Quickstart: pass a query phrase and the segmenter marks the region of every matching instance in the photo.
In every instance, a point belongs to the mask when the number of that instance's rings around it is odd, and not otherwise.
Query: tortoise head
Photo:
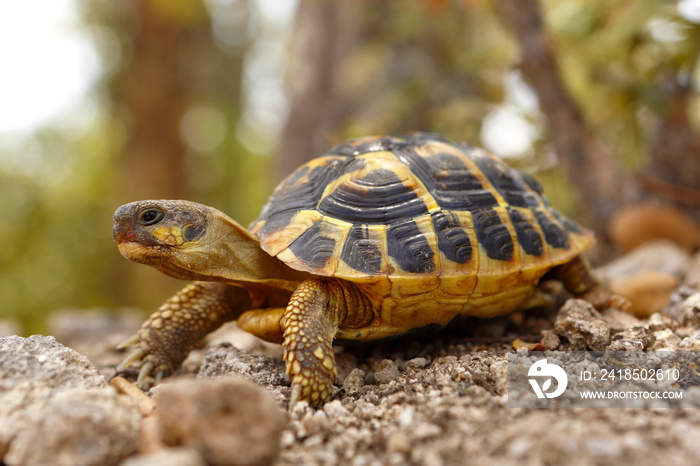
[[[113,219],[114,224],[113,235],[121,254],[128,259],[152,266],[171,276],[184,279],[191,279],[203,272],[207,258],[212,259],[213,250],[217,249],[216,240],[217,234],[226,223],[226,216],[212,208],[188,201],[172,200],[146,200],[123,205],[115,213]]]
[[[124,205],[118,208],[113,217],[113,235],[121,253],[125,258],[154,267],[167,275],[180,279],[193,280],[240,282],[263,282],[288,277],[292,271],[282,262],[270,256],[261,249],[258,240],[244,228],[217,209],[193,202],[180,200],[145,200]]]

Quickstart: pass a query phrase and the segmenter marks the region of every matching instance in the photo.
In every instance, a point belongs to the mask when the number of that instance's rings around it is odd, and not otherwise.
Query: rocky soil
[[[600,271],[622,293],[633,294],[636,316],[613,309],[598,313],[585,302],[560,296],[555,306],[488,320],[464,319],[445,329],[378,343],[337,347],[339,383],[333,400],[317,411],[300,402],[290,414],[285,409],[290,390],[280,358],[281,347],[263,343],[230,324],[211,335],[202,349],[194,350],[179,373],[145,394],[132,386],[133,374],[107,382],[116,364],[126,356],[113,348],[136,331],[144,317],[137,312],[59,311],[50,319],[51,336],[0,337],[0,459],[4,465],[260,465],[347,464],[351,465],[416,464],[438,465],[467,464],[699,464],[700,412],[697,408],[659,408],[599,409],[587,408],[531,409],[508,408],[507,352],[520,351],[592,349],[612,351],[649,350],[700,351],[700,253],[692,257],[664,242],[638,249]],[[13,328],[8,322],[0,330]]]

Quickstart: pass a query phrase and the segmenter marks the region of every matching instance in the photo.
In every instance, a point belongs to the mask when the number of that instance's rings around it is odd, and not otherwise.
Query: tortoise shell
[[[514,169],[482,149],[463,144],[455,144],[436,134],[418,133],[408,135],[354,139],[335,146],[328,153],[301,166],[278,186],[250,231],[258,237],[263,250],[287,263],[290,267],[316,275],[344,279],[361,285],[364,291],[378,301],[392,297],[395,301],[411,296],[424,300],[426,292],[433,290],[433,299],[458,301],[462,308],[468,295],[475,307],[492,300],[505,289],[532,288],[546,271],[573,258],[593,243],[593,234],[552,209],[537,182],[528,175]],[[494,311],[486,311],[487,315],[508,311],[506,303]],[[515,293],[520,300],[530,290]]]

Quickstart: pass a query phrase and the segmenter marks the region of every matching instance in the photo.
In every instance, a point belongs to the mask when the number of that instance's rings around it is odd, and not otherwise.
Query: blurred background
[[[441,132],[451,139],[483,146],[539,179],[554,206],[598,230],[605,245],[611,237],[609,226],[621,209],[649,201],[687,219],[696,218],[700,202],[700,113],[698,59],[700,48],[700,0],[453,0],[355,1],[195,0],[28,0],[0,3],[0,318],[18,321],[24,334],[42,332],[44,317],[53,309],[134,306],[150,312],[183,284],[121,258],[111,238],[111,215],[120,204],[144,198],[184,198],[215,206],[246,226],[253,221],[277,182],[302,163],[349,137],[420,130]],[[692,232],[682,232],[691,250],[700,245]],[[657,212],[646,218],[660,224]]]

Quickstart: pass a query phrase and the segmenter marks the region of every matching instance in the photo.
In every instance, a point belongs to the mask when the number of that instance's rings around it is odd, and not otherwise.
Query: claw
[[[167,373],[163,370],[161,370],[156,373],[155,380],[156,385],[161,383],[166,374]]]
[[[297,384],[292,384],[292,389],[289,402],[288,409],[291,412],[294,406],[299,400],[301,397],[301,386]]]
[[[142,366],[139,373],[136,381],[136,385],[140,388],[144,386],[144,382],[146,378],[150,375],[154,368],[154,363],[150,361],[146,361]]]
[[[133,351],[130,355],[117,366],[116,372],[120,372],[133,363],[140,360],[144,357],[145,353],[144,349],[139,347]]]
[[[140,343],[140,338],[138,334],[135,334],[126,340],[120,343],[117,347],[117,349],[123,349],[136,344]]]

